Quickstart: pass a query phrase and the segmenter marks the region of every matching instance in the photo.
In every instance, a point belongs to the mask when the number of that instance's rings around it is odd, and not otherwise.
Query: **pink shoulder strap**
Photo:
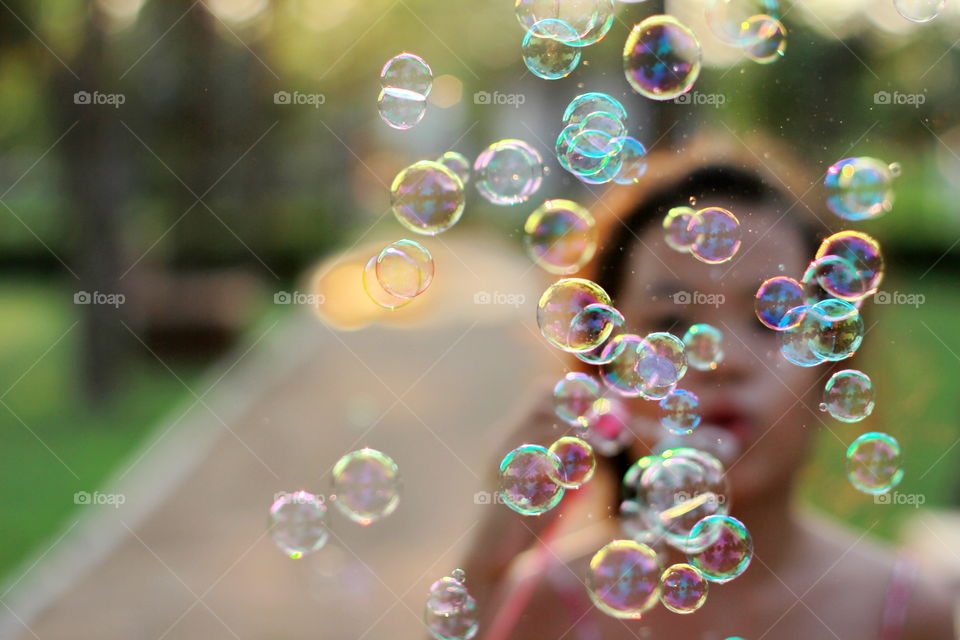
[[[896,562],[885,600],[881,623],[880,640],[902,640],[905,626],[907,610],[916,571],[915,565],[904,557],[899,557]]]

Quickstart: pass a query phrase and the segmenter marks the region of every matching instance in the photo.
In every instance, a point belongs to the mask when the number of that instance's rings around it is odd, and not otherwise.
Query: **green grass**
[[[5,575],[48,542],[75,515],[74,492],[97,490],[161,419],[188,395],[187,390],[130,336],[132,353],[120,393],[110,408],[98,413],[85,408],[80,393],[79,347],[82,339],[81,324],[71,327],[80,316],[72,301],[72,292],[45,281],[9,281],[0,287],[0,397],[10,410],[0,404],[0,444],[6,464],[0,466],[0,530],[4,531],[4,543],[0,548],[0,575]],[[199,373],[198,367],[170,365],[186,383],[192,385]]]
[[[899,494],[924,496],[926,506],[956,505],[960,485],[954,472],[960,457],[960,424],[958,417],[960,402],[955,383],[960,377],[960,344],[956,338],[960,313],[960,291],[951,280],[931,274],[921,280],[919,272],[909,278],[884,282],[881,290],[923,295],[926,299],[920,306],[866,304],[863,311],[867,327],[877,324],[869,333],[854,365],[872,377],[876,390],[876,408],[872,416],[859,423],[843,424],[823,414],[824,420],[832,431],[845,442],[843,446],[824,428],[818,436],[813,458],[805,472],[800,494],[819,508],[859,527],[868,528],[881,537],[895,540],[901,523],[915,512],[915,506],[875,504],[873,497],[855,491],[844,476],[845,446],[862,433],[869,431],[887,432],[897,438],[903,448],[905,476],[896,490]]]

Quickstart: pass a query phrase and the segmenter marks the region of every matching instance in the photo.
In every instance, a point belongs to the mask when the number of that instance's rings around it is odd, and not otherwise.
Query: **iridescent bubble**
[[[665,236],[665,241],[670,248],[682,253],[689,253],[692,246],[697,240],[697,233],[690,229],[690,221],[696,214],[696,210],[685,206],[671,208],[663,220],[663,225]]]
[[[436,235],[452,227],[461,217],[464,207],[464,195],[463,186],[458,177],[443,165],[430,161],[420,161],[402,170],[395,178],[391,186],[391,201],[394,215],[403,226],[414,232],[426,235]]]
[[[829,168],[824,179],[824,185],[828,194],[827,205],[837,216],[845,220],[856,221],[874,218],[892,209],[894,198],[892,184],[894,177],[890,170],[889,165],[877,159],[868,157],[857,157],[840,160]]]
[[[675,389],[659,402],[661,425],[670,432],[679,435],[685,435],[690,433],[699,425],[701,420],[699,399],[694,393],[681,389]]]
[[[584,117],[580,124],[580,130],[584,135],[577,144],[572,142],[577,149],[586,154],[596,156],[613,155],[619,152],[619,148],[614,141],[623,137],[626,133],[626,127],[622,119],[616,115],[605,112],[595,112]]]
[[[504,503],[513,510],[524,515],[539,515],[548,511],[557,505],[564,495],[564,488],[554,480],[562,475],[561,462],[557,456],[545,448],[537,445],[523,445],[510,452],[501,462],[499,476],[499,493]]]
[[[535,263],[550,273],[565,275],[578,271],[593,258],[596,251],[598,235],[594,218],[588,210],[573,201],[556,199],[546,201],[528,217],[524,226],[524,240],[528,254]]]
[[[591,560],[586,579],[588,593],[595,606],[608,615],[619,618],[638,619],[657,602],[660,589],[659,578],[662,571],[656,552],[647,545],[630,540],[615,540],[599,550]]]
[[[907,20],[917,23],[925,23],[934,20],[946,6],[946,0],[894,0],[894,5],[898,13]]]
[[[290,557],[296,559],[321,548],[330,536],[325,521],[327,509],[322,498],[305,491],[298,491],[293,493],[284,493],[271,505],[269,513],[270,528],[269,533],[275,544]]]
[[[448,151],[436,160],[448,169],[461,180],[461,183],[465,185],[469,182],[471,167],[469,160],[463,154],[453,151]]]
[[[334,466],[332,474],[336,505],[341,512],[353,521],[365,526],[392,514],[399,505],[401,481],[397,465],[389,456],[371,448],[364,448],[345,455]]]
[[[549,287],[540,298],[538,305],[537,321],[542,335],[553,345],[565,351],[573,353],[591,351],[606,340],[613,328],[612,323],[608,329],[597,332],[571,332],[572,321],[589,305],[595,304],[611,305],[611,300],[606,292],[597,284],[588,280],[576,278],[567,278],[558,281]]]
[[[885,433],[869,432],[858,437],[847,449],[847,476],[854,487],[863,492],[876,495],[885,493],[899,484],[903,476],[901,447],[895,438]]]
[[[521,48],[523,60],[529,70],[538,77],[549,80],[559,79],[568,76],[579,64],[581,57],[581,49],[568,43],[577,41],[578,35],[569,25],[561,20],[547,19],[536,23],[525,34]]]
[[[434,262],[431,253],[419,243],[411,240],[404,239],[393,243],[384,248],[377,257],[376,272],[378,282],[387,293],[400,298],[413,298],[425,291],[431,283],[434,275]]]
[[[610,29],[614,15],[614,0],[565,0],[561,3],[554,0],[516,0],[515,6],[517,18],[525,30],[529,31],[535,24],[548,19],[553,19],[564,22],[572,28],[574,36],[568,35],[565,31],[560,34],[568,44],[581,47],[593,44],[602,39]]]
[[[814,304],[824,298],[820,292],[825,292],[831,296],[846,301],[855,302],[863,299],[868,293],[868,284],[856,268],[846,259],[836,255],[826,255],[810,263],[802,278],[807,304]]]
[[[849,369],[835,372],[825,385],[823,401],[820,405],[820,409],[827,412],[836,419],[848,423],[858,422],[872,413],[874,406],[874,390],[870,378],[861,371]]]
[[[746,43],[743,48],[744,53],[751,59],[760,64],[769,64],[778,60],[784,56],[787,45],[787,30],[779,20],[770,16],[761,14],[750,17],[742,23],[740,39]]]
[[[611,155],[605,150],[595,150],[591,152],[585,152],[584,148],[589,148],[590,144],[586,139],[596,141],[597,135],[590,132],[579,131],[572,136],[567,143],[558,139],[558,150],[563,154],[561,164],[566,169],[581,179],[601,175],[611,161]],[[607,143],[612,144],[613,139],[609,138]]]
[[[696,239],[689,252],[699,260],[708,264],[718,264],[730,260],[739,250],[741,243],[741,230],[738,218],[728,210],[717,207],[709,207],[698,211],[696,215],[692,216],[688,224],[688,231],[696,234]]]
[[[639,182],[641,177],[645,174],[648,166],[646,155],[647,151],[644,145],[633,137],[623,136],[612,139],[611,144],[615,147],[620,149],[619,154],[620,166],[613,179],[617,184],[631,184]]]
[[[430,588],[424,612],[424,622],[432,637],[438,640],[470,640],[475,636],[479,628],[476,601],[469,593],[463,583],[463,570],[455,570],[454,575],[459,571],[459,575],[447,576],[433,583]]]
[[[790,310],[802,306],[805,301],[804,289],[795,279],[783,276],[777,276],[764,281],[758,289],[755,298],[755,312],[761,323],[767,327],[779,331],[789,329],[790,325],[782,325],[783,319]],[[791,318],[798,323],[801,319],[800,314],[796,314]]]
[[[674,18],[666,15],[654,15],[634,26],[626,41],[623,53],[624,70],[627,80],[635,91],[648,98],[661,101],[671,100],[687,92],[692,88],[700,73],[702,54],[700,44],[693,32]]]
[[[630,415],[628,410],[623,402],[616,398],[605,398],[601,397],[595,402],[589,420],[589,426],[586,438],[597,452],[605,456],[613,456],[625,449],[635,438],[628,426]]]
[[[848,302],[830,298],[819,302],[812,306],[806,315],[813,325],[814,335],[810,338],[809,347],[814,354],[827,360],[838,361],[852,356],[862,343],[864,332],[864,323],[857,308]]]
[[[712,582],[726,583],[742,574],[750,564],[753,554],[752,539],[746,527],[738,519],[725,515],[711,515],[698,522],[690,532],[688,547],[688,561],[701,572],[706,579]]]
[[[744,33],[743,24],[756,15],[765,14],[774,18],[780,18],[779,3],[775,0],[708,0],[706,4],[706,17],[708,25],[715,35],[725,43],[732,46],[743,47],[755,43],[756,34]]]
[[[706,600],[708,591],[708,582],[697,568],[689,564],[682,563],[670,566],[662,573],[660,581],[660,601],[670,611],[681,614],[687,614],[692,613],[700,608]]]
[[[837,256],[844,259],[856,269],[860,276],[866,284],[866,295],[871,295],[876,292],[882,280],[884,273],[884,263],[879,243],[869,235],[855,231],[842,231],[827,238],[822,242],[815,256],[816,261],[827,255]]]
[[[806,305],[802,305],[790,310],[783,316],[779,330],[781,339],[780,352],[788,361],[799,366],[810,367],[821,364],[826,359],[813,351],[810,346],[811,340],[816,337],[819,327],[811,311],[812,307]]]
[[[644,377],[645,386],[662,386],[677,383],[685,374],[688,367],[685,352],[685,346],[682,340],[667,332],[656,332],[647,335],[643,342],[648,348],[647,352],[660,359],[670,366],[664,370],[658,363],[655,367],[656,371],[656,377]]]
[[[574,354],[578,359],[589,364],[597,365],[609,363],[619,355],[619,350],[624,346],[621,342],[618,347],[607,351],[606,346],[618,333],[625,323],[625,317],[615,308],[604,304],[592,304],[587,306],[571,320],[570,334],[575,340],[594,342],[590,335],[598,335],[609,332],[607,338],[592,350],[585,352],[579,352]]]
[[[565,436],[560,438],[551,445],[549,451],[558,457],[561,463],[560,473],[554,480],[565,488],[578,488],[590,480],[596,468],[596,459],[593,449],[589,443],[578,437],[570,436]]]
[[[441,615],[447,615],[454,614],[463,609],[469,597],[469,593],[463,583],[451,576],[447,576],[433,583],[428,591],[427,609]]]
[[[686,358],[689,366],[700,371],[707,371],[716,370],[724,358],[723,345],[723,336],[720,330],[708,324],[697,324],[690,327],[683,338],[685,349]]]
[[[403,89],[391,87],[387,87],[382,89],[378,97],[378,111],[382,120],[392,128],[400,130],[407,130],[418,124],[424,117],[426,110],[426,97],[420,94]]]
[[[605,93],[593,92],[577,95],[568,105],[563,115],[563,125],[574,125],[579,124],[590,115],[596,113],[604,113],[612,115],[622,121],[626,120],[628,115],[624,107],[619,101]]]
[[[600,386],[598,381],[591,375],[579,372],[571,372],[558,381],[553,390],[555,412],[559,418],[568,424],[575,427],[585,427],[589,424],[588,419],[594,403],[600,396]]]
[[[362,286],[369,299],[377,305],[383,308],[390,310],[396,309],[404,306],[412,302],[413,298],[407,298],[396,296],[385,290],[381,283],[377,273],[377,264],[378,256],[372,256],[366,264],[362,273]]]
[[[605,385],[613,391],[624,397],[639,397],[644,381],[637,369],[642,358],[652,355],[640,336],[632,334],[620,334],[611,339],[604,348],[604,353],[602,357],[606,362],[600,366],[600,375]]]
[[[543,177],[543,162],[539,153],[525,142],[513,139],[506,139],[492,144],[479,155],[474,164],[475,183],[478,190],[487,200],[496,205],[512,205],[527,201],[540,187]]]
[[[421,95],[425,99],[431,91],[433,78],[432,69],[421,57],[411,53],[403,52],[387,61],[383,67],[380,74],[381,85],[385,88],[391,87],[401,89]]]

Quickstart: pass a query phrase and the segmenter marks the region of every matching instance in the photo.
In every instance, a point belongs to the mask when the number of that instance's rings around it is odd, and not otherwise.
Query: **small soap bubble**
[[[688,561],[701,572],[706,579],[712,582],[727,583],[740,575],[748,568],[753,556],[753,545],[751,536],[744,524],[735,518],[725,515],[711,515],[698,522],[690,532],[689,540]]]
[[[819,328],[811,311],[812,307],[805,305],[801,305],[788,311],[781,320],[779,331],[781,340],[780,351],[784,358],[790,362],[799,366],[810,367],[823,363],[826,359],[814,352],[811,348],[810,343],[817,335]]]
[[[849,423],[858,422],[872,413],[874,406],[874,390],[870,378],[861,371],[849,369],[835,372],[825,385],[823,401],[820,405],[820,409],[827,412],[836,419]]]
[[[676,435],[686,435],[692,432],[700,423],[701,419],[699,398],[694,393],[681,389],[674,389],[659,402],[661,426]]]
[[[791,310],[804,304],[805,300],[804,289],[795,279],[784,276],[777,276],[764,281],[758,289],[755,298],[755,313],[762,324],[767,327],[779,331],[792,328],[789,324],[784,326],[782,322],[786,314]],[[792,317],[794,321],[799,322],[801,316],[797,314]]]
[[[342,513],[355,522],[365,526],[388,516],[394,512],[399,504],[401,481],[398,467],[390,457],[379,451],[369,448],[365,448],[347,454],[338,460],[333,469],[333,490],[336,496],[335,504]]]
[[[743,48],[744,53],[751,59],[760,64],[769,64],[778,60],[785,55],[787,44],[787,30],[778,19],[763,14],[752,16],[741,24],[741,40],[747,43]]]
[[[663,226],[665,237],[665,241],[670,248],[681,253],[689,253],[693,244],[697,239],[697,233],[689,228],[692,217],[696,215],[696,210],[684,206],[671,208],[663,219]],[[691,202],[695,204],[695,199],[691,198]]]
[[[569,342],[573,340],[580,342],[595,341],[590,336],[608,333],[608,337],[591,351],[574,353],[578,359],[589,364],[597,365],[609,363],[620,354],[617,348],[607,350],[606,346],[620,331],[626,321],[624,317],[616,308],[603,304],[590,304],[577,314],[571,322]],[[622,348],[622,343],[617,347]]]
[[[588,593],[595,606],[608,615],[619,618],[638,619],[657,602],[660,590],[660,577],[662,569],[656,552],[647,545],[631,540],[615,540],[599,550],[591,560],[586,580]]]
[[[598,285],[592,281],[578,278],[566,278],[558,281],[549,287],[541,297],[538,303],[537,321],[542,335],[549,343],[562,350],[574,353],[591,351],[606,340],[613,328],[612,322],[608,328],[600,331],[571,331],[572,321],[589,305],[594,304],[611,305],[611,300],[608,294]]]
[[[699,260],[708,264],[718,264],[730,260],[739,250],[741,243],[741,231],[739,219],[728,210],[717,207],[708,207],[698,211],[696,215],[692,216],[688,224],[688,231],[695,234],[697,239],[691,247],[690,253]]]
[[[689,564],[682,563],[670,566],[662,573],[660,581],[660,601],[670,611],[681,614],[689,614],[699,609],[706,601],[709,583],[697,568]]]
[[[721,331],[710,325],[701,323],[691,326],[684,336],[683,340],[687,362],[689,366],[700,371],[707,371],[716,370],[724,358],[723,345],[723,336]]]
[[[420,94],[402,89],[391,87],[387,87],[382,89],[378,97],[378,111],[382,120],[392,128],[400,130],[407,130],[417,125],[423,118],[426,112],[426,97]]]
[[[424,622],[431,636],[437,640],[471,640],[476,634],[479,627],[476,601],[469,593],[463,583],[464,572],[458,568],[452,575],[442,578],[431,585],[424,611]]]
[[[432,255],[423,245],[415,241],[405,239],[390,244],[378,254],[376,264],[376,275],[381,288],[391,295],[400,298],[412,298],[424,292],[433,281],[435,267]]]
[[[524,239],[527,252],[533,261],[548,272],[560,275],[567,275],[577,272],[592,259],[597,249],[598,235],[594,217],[586,208],[570,200],[555,199],[546,201],[528,217],[524,226]]]
[[[855,157],[841,160],[830,167],[824,179],[824,185],[827,192],[827,205],[837,216],[845,220],[856,221],[875,218],[891,210],[893,206],[894,196],[892,183],[895,177],[888,164],[878,159],[867,157]]]
[[[548,80],[553,80],[566,77],[577,67],[581,58],[581,49],[568,43],[577,41],[578,35],[569,25],[561,20],[547,19],[536,23],[528,30],[523,39],[521,48],[523,60],[529,70],[538,77]]]
[[[560,473],[554,480],[565,488],[578,488],[590,480],[594,473],[596,466],[596,459],[593,449],[589,443],[578,437],[570,436],[565,436],[560,438],[551,445],[549,451],[558,457],[561,463]]]
[[[543,161],[539,153],[525,141],[511,139],[506,139],[492,144],[479,155],[474,164],[474,178],[477,189],[490,203],[497,205],[512,205],[524,202],[539,190],[543,177]]]
[[[849,302],[831,298],[820,301],[811,307],[806,316],[812,323],[814,332],[809,341],[809,347],[816,355],[826,360],[837,361],[852,357],[862,342],[865,330],[863,321],[858,309]]]
[[[845,258],[835,255],[825,255],[812,261],[804,273],[801,280],[803,286],[807,304],[814,304],[823,299],[822,292],[839,299],[851,302],[861,301],[868,293],[868,283],[857,269]]]
[[[866,292],[863,297],[874,294],[882,281],[884,274],[884,262],[879,243],[873,238],[865,233],[854,231],[841,231],[823,240],[815,256],[816,261],[827,255],[837,256],[844,259],[854,268],[865,283]]]
[[[899,484],[903,476],[901,447],[895,438],[885,433],[869,432],[858,437],[849,447],[846,452],[847,464],[847,476],[854,487],[863,492],[874,495],[886,493]]]
[[[397,220],[405,227],[413,232],[428,235],[436,235],[448,229],[458,222],[463,212],[465,200],[462,181],[444,165],[430,161],[420,161],[404,169],[397,174],[391,186],[391,197],[392,209]]]
[[[407,52],[403,52],[388,60],[381,70],[380,77],[382,87],[388,87],[401,89],[421,95],[425,99],[429,94],[432,88],[433,76],[432,69],[420,56]]]
[[[327,509],[322,498],[305,491],[298,491],[293,493],[284,493],[273,503],[269,511],[270,535],[275,544],[291,558],[296,559],[321,548],[329,538],[329,532],[325,522]]]
[[[579,372],[571,372],[558,381],[553,390],[555,412],[559,418],[568,424],[575,427],[585,427],[589,424],[588,419],[594,403],[600,396],[600,386],[598,381],[591,375]]]
[[[548,511],[557,505],[564,495],[564,488],[555,480],[563,474],[560,459],[546,448],[536,445],[523,445],[510,452],[501,462],[499,477],[499,493],[504,503],[511,509],[523,515],[539,515]]]
[[[377,271],[377,264],[378,256],[374,255],[367,262],[362,273],[362,286],[369,299],[375,304],[385,309],[392,310],[402,307],[413,301],[413,297],[402,297],[394,295],[385,289],[381,283]]]
[[[699,41],[691,30],[670,15],[654,15],[634,26],[624,46],[623,55],[624,70],[627,80],[635,91],[648,98],[660,101],[671,100],[691,90],[700,73],[702,54]]]

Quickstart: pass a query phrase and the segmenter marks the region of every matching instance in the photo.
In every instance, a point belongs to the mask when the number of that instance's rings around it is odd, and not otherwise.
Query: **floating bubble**
[[[463,583],[452,576],[447,576],[433,583],[429,589],[426,607],[431,611],[440,615],[450,615],[458,612],[466,605],[469,594]]]
[[[392,128],[400,130],[407,130],[417,125],[424,117],[426,110],[426,97],[420,94],[402,89],[390,87],[382,88],[378,98],[378,109],[381,119]]]
[[[665,241],[670,248],[682,253],[689,253],[697,238],[697,233],[689,228],[692,217],[696,215],[696,210],[689,207],[682,206],[671,208],[663,220],[663,226],[665,234]]]
[[[715,35],[725,43],[732,46],[743,47],[756,43],[756,34],[744,31],[743,26],[751,17],[764,14],[774,18],[780,18],[779,3],[775,0],[708,0],[706,4],[706,17],[708,25]]]
[[[611,339],[605,346],[602,358],[605,362],[600,366],[600,376],[605,385],[613,391],[624,397],[639,397],[644,381],[637,369],[642,358],[651,356],[650,348],[644,344],[643,338],[634,334],[620,334]]]
[[[837,256],[844,259],[856,269],[866,286],[866,293],[864,297],[874,294],[881,283],[884,273],[884,263],[879,243],[869,235],[855,231],[843,231],[827,237],[821,244],[815,256],[816,261],[827,255]]]
[[[874,390],[870,378],[859,370],[842,370],[833,374],[825,386],[823,401],[820,405],[820,409],[827,412],[836,419],[848,423],[857,422],[870,415],[874,407]]]
[[[751,59],[760,64],[769,64],[778,60],[784,56],[787,44],[787,34],[786,29],[780,21],[770,16],[761,14],[750,17],[742,23],[740,39],[746,43],[743,48],[744,53]]]
[[[414,232],[426,235],[436,235],[448,229],[458,222],[463,212],[465,198],[462,184],[458,177],[443,165],[430,161],[420,161],[402,170],[395,178],[391,186],[391,201],[394,215],[403,226]]]
[[[558,139],[558,152],[562,154],[561,165],[580,179],[603,175],[611,160],[611,156],[615,155],[612,145],[613,138],[607,138],[607,148],[585,152],[597,138],[599,134],[591,134],[593,132],[577,131],[567,140]]]
[[[593,449],[589,443],[578,437],[570,436],[565,436],[560,438],[550,446],[549,451],[558,457],[561,463],[560,473],[554,480],[565,488],[578,488],[590,480],[594,473],[596,466],[596,459]]]
[[[535,445],[523,445],[510,452],[501,462],[499,476],[499,493],[505,504],[513,510],[524,515],[539,515],[548,511],[557,505],[564,495],[564,488],[554,480],[562,476],[561,460],[553,453],[543,447]]]
[[[421,57],[411,53],[403,52],[387,61],[383,67],[380,75],[381,85],[385,88],[395,88],[422,95],[424,100],[431,91],[433,78],[432,69]]]
[[[325,521],[327,510],[322,498],[305,491],[282,494],[272,505],[269,512],[270,528],[269,533],[275,544],[291,558],[296,559],[321,548],[330,537]]]
[[[670,611],[681,614],[689,614],[699,609],[706,601],[709,583],[697,568],[689,564],[682,563],[670,566],[662,573],[660,581],[660,601]]]
[[[585,134],[579,144],[573,145],[586,154],[596,156],[611,155],[619,152],[619,148],[615,145],[614,140],[623,137],[626,133],[626,127],[622,119],[616,115],[605,112],[596,112],[588,115],[580,122],[580,131]]]
[[[711,515],[698,522],[689,533],[688,561],[701,572],[706,579],[712,582],[723,583],[729,582],[743,573],[750,564],[753,554],[753,546],[752,539],[746,527],[738,519],[725,515]]]
[[[613,138],[611,143],[615,148],[619,148],[619,169],[613,177],[613,181],[619,184],[631,184],[639,182],[641,177],[645,174],[648,166],[646,155],[647,151],[644,145],[633,137],[627,136]]]
[[[792,328],[791,324],[783,325],[782,321],[789,311],[803,305],[805,301],[804,289],[795,279],[784,276],[777,276],[764,281],[758,289],[755,298],[755,313],[762,324],[769,328],[779,331]],[[794,322],[799,322],[803,318],[799,313],[791,317]]]
[[[874,218],[892,209],[894,198],[892,184],[894,177],[888,164],[874,158],[866,157],[857,157],[840,160],[829,168],[824,179],[824,185],[828,194],[827,206],[840,218],[851,221],[857,221]]]
[[[600,396],[600,385],[594,377],[580,372],[570,372],[556,384],[553,391],[555,412],[559,418],[568,424],[575,427],[585,427],[589,425],[588,418],[594,403]]]
[[[821,358],[832,361],[838,361],[852,356],[862,343],[864,332],[864,323],[857,308],[848,302],[830,298],[819,302],[812,306],[806,315],[812,323],[814,333],[808,344],[812,352]]]
[[[685,346],[682,340],[667,332],[655,332],[647,335],[644,339],[644,344],[649,348],[648,352],[668,365],[665,370],[659,362],[652,368],[656,370],[653,377],[644,377],[645,386],[657,387],[677,383],[685,374],[688,368],[685,352]]]
[[[685,435],[690,433],[699,425],[701,420],[699,400],[695,393],[681,389],[675,389],[660,401],[659,406],[661,411],[660,416],[661,425],[670,432],[679,435]]]
[[[419,243],[411,240],[404,239],[393,243],[384,248],[377,257],[376,272],[378,282],[387,293],[400,298],[414,298],[428,288],[434,276],[434,262],[431,253]]]
[[[843,300],[854,302],[862,300],[868,293],[868,284],[857,269],[846,259],[836,255],[826,255],[810,263],[802,278],[807,304],[814,304],[822,299],[821,291],[825,292],[831,296]]]
[[[569,200],[554,199],[546,201],[528,217],[524,226],[524,240],[528,254],[535,263],[550,273],[565,275],[578,271],[593,258],[597,248],[598,235],[594,218],[589,211],[580,205]]]
[[[465,185],[469,182],[471,167],[469,160],[463,154],[453,151],[447,151],[436,161],[444,166],[460,179],[461,183]]]
[[[894,5],[898,13],[907,20],[917,23],[924,23],[929,22],[938,17],[946,5],[946,0],[894,0]]]
[[[377,264],[378,256],[372,256],[366,264],[362,273],[362,286],[369,299],[377,305],[383,308],[390,310],[396,309],[404,306],[412,302],[413,298],[407,298],[396,296],[385,290],[381,283],[377,273]]]
[[[571,333],[576,335],[588,332],[595,334],[606,331],[608,326],[613,326],[608,338],[590,351],[574,354],[578,359],[589,364],[598,365],[609,363],[619,355],[625,343],[619,343],[618,347],[610,350],[605,349],[608,342],[618,335],[625,322],[624,316],[615,308],[605,304],[591,304],[584,308],[571,322]]]
[[[590,115],[596,113],[604,113],[612,115],[622,121],[626,120],[628,116],[626,110],[620,102],[607,94],[598,92],[591,92],[576,96],[568,105],[563,115],[563,125],[577,125]]]
[[[479,628],[476,601],[469,593],[463,583],[463,570],[455,570],[453,575],[442,578],[431,585],[424,613],[424,622],[431,636],[437,640],[471,640],[476,634]]]
[[[569,25],[561,20],[547,19],[536,23],[525,34],[521,49],[524,62],[529,70],[538,77],[549,80],[559,79],[568,76],[579,64],[581,57],[581,49],[568,43],[578,41],[578,35]]]
[[[634,437],[628,426],[629,412],[625,405],[618,398],[600,398],[595,402],[588,421],[590,425],[588,429],[586,438],[597,452],[605,456],[613,456],[620,452],[633,441]]]
[[[627,80],[634,90],[648,98],[661,101],[671,100],[687,92],[692,88],[700,73],[702,54],[700,44],[693,32],[674,18],[666,15],[654,15],[634,26],[625,44],[623,55],[624,69]]]
[[[788,361],[799,366],[810,367],[820,364],[826,360],[812,350],[810,344],[817,334],[819,327],[811,311],[812,307],[806,305],[802,305],[789,310],[783,317],[779,328],[781,341],[780,352]]]
[[[557,34],[568,44],[579,47],[588,46],[601,40],[608,32],[612,24],[615,9],[613,0],[567,0],[560,2],[553,0],[517,0],[515,4],[516,16],[523,27],[527,32],[538,23],[550,19],[561,21],[572,28],[572,35],[565,30]]]
[[[597,284],[588,280],[576,278],[567,278],[558,281],[549,287],[540,298],[538,305],[537,321],[542,335],[553,345],[565,351],[573,353],[590,351],[605,341],[613,327],[612,323],[607,330],[584,332],[571,332],[572,321],[589,305],[594,304],[610,305],[611,300],[606,292]]]
[[[527,201],[540,187],[543,177],[543,162],[539,153],[525,142],[513,139],[506,139],[492,144],[479,155],[474,164],[475,183],[478,190],[487,200],[496,205],[512,205]]]
[[[365,526],[388,516],[393,513],[399,504],[401,481],[397,465],[390,457],[379,451],[369,448],[364,448],[347,454],[338,460],[332,472],[335,503],[341,512],[353,521]]]
[[[863,492],[874,495],[886,493],[899,484],[903,476],[901,448],[896,439],[884,433],[870,432],[858,437],[847,449],[847,476],[854,487]]]
[[[660,589],[659,578],[662,571],[656,552],[647,545],[630,540],[615,540],[599,550],[591,560],[586,579],[588,593],[595,606],[608,615],[619,618],[638,619],[657,602]]]
[[[708,264],[718,264],[730,260],[739,250],[741,243],[741,230],[738,218],[728,210],[717,207],[709,207],[700,210],[688,221],[688,231],[696,234],[696,240],[691,247],[690,253],[699,260]]]
[[[707,371],[716,370],[724,358],[723,345],[723,336],[719,329],[707,324],[697,324],[690,327],[682,339],[685,346],[685,353],[688,365],[700,371]]]

